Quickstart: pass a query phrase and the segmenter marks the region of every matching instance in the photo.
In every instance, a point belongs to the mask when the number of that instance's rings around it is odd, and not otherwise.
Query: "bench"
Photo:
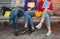
[[[60,16],[51,16],[50,19],[51,22],[60,22]],[[5,18],[0,12],[1,16],[0,14],[0,22],[6,22],[4,21],[9,20],[9,18]],[[33,22],[39,22],[41,18],[32,17]],[[23,23],[24,21],[24,17],[19,17],[18,22],[19,22]]]
[[[51,22],[60,22],[60,16],[51,16],[50,19]],[[9,19],[7,18],[5,18],[5,17],[1,15],[0,18],[0,22],[4,22],[5,21]],[[41,18],[32,17],[33,22],[39,22]],[[24,21],[24,17],[20,17],[18,20],[18,22],[19,22],[23,23]],[[6,2],[0,2],[0,4],[9,4],[10,5],[12,3]],[[12,8],[11,6],[10,8]],[[9,6],[8,5],[8,7],[9,7]],[[1,7],[0,6],[0,8],[1,8]],[[0,9],[0,11],[1,11],[1,10]]]
[[[50,19],[51,22],[60,22],[60,17],[58,16],[51,16]],[[4,22],[8,20],[10,19],[8,18],[3,17],[5,16],[0,16],[0,22]],[[32,17],[32,21],[35,22],[39,22],[41,18]],[[19,19],[18,17],[18,22],[24,23],[24,17],[20,17]]]

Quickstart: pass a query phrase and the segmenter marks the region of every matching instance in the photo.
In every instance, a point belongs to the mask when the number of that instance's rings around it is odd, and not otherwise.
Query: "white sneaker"
[[[27,25],[23,26],[26,28],[27,28]]]
[[[51,35],[52,32],[50,31],[48,31],[46,35],[47,37]]]
[[[40,29],[42,26],[42,24],[39,24],[35,27],[38,29]]]

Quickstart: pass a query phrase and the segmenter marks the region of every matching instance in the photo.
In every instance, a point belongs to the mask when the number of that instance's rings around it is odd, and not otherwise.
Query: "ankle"
[[[32,26],[32,30],[35,30],[34,26],[33,28]]]
[[[27,28],[27,24],[26,22],[24,27]]]

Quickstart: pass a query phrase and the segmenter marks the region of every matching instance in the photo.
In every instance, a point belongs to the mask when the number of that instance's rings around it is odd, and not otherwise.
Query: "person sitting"
[[[20,7],[21,4],[19,3],[22,1],[18,0],[12,0],[13,3],[10,3],[15,6],[12,6],[16,8],[12,10],[11,11],[11,15],[10,13],[9,21],[6,22],[11,23],[9,22],[13,21],[14,28],[15,36],[18,36],[19,35],[18,32],[19,31],[18,26],[18,14],[20,18],[21,17],[24,15],[24,9],[23,11]],[[22,7],[25,5],[21,6]]]
[[[46,35],[46,36],[50,36],[52,32],[51,27],[50,20],[49,16],[53,15],[52,10],[53,9],[52,5],[51,0],[42,0],[39,2],[38,9],[43,12],[42,15],[40,23],[35,27],[39,29],[42,27],[42,23],[44,22],[44,19],[47,26],[48,30],[48,31]]]
[[[28,24],[29,22],[30,26],[32,29],[30,33],[34,31],[35,31],[34,25],[32,21],[32,18],[30,18],[34,16],[34,13],[31,9],[33,8],[28,7],[28,10],[24,13],[25,19],[25,25],[24,26],[26,30],[24,31],[25,33],[28,29]]]
[[[34,16],[34,11],[33,10],[37,10],[38,9],[38,3],[37,0],[25,0],[25,6],[24,6],[25,9],[27,11],[24,13],[24,16],[25,16],[25,25],[24,26],[25,26],[25,28],[27,28],[29,23],[29,30],[30,30],[30,32],[32,32],[35,31],[34,25],[32,21],[32,18],[31,17]],[[26,32],[27,31],[27,29],[25,29],[25,31],[24,32]],[[30,28],[30,27],[32,27]],[[32,29],[31,28],[32,28]]]

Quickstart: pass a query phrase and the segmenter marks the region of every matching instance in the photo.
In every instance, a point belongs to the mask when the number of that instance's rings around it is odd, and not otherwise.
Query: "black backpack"
[[[3,15],[3,17],[6,11],[10,11],[12,10],[8,7],[5,6],[1,7],[2,13]]]

